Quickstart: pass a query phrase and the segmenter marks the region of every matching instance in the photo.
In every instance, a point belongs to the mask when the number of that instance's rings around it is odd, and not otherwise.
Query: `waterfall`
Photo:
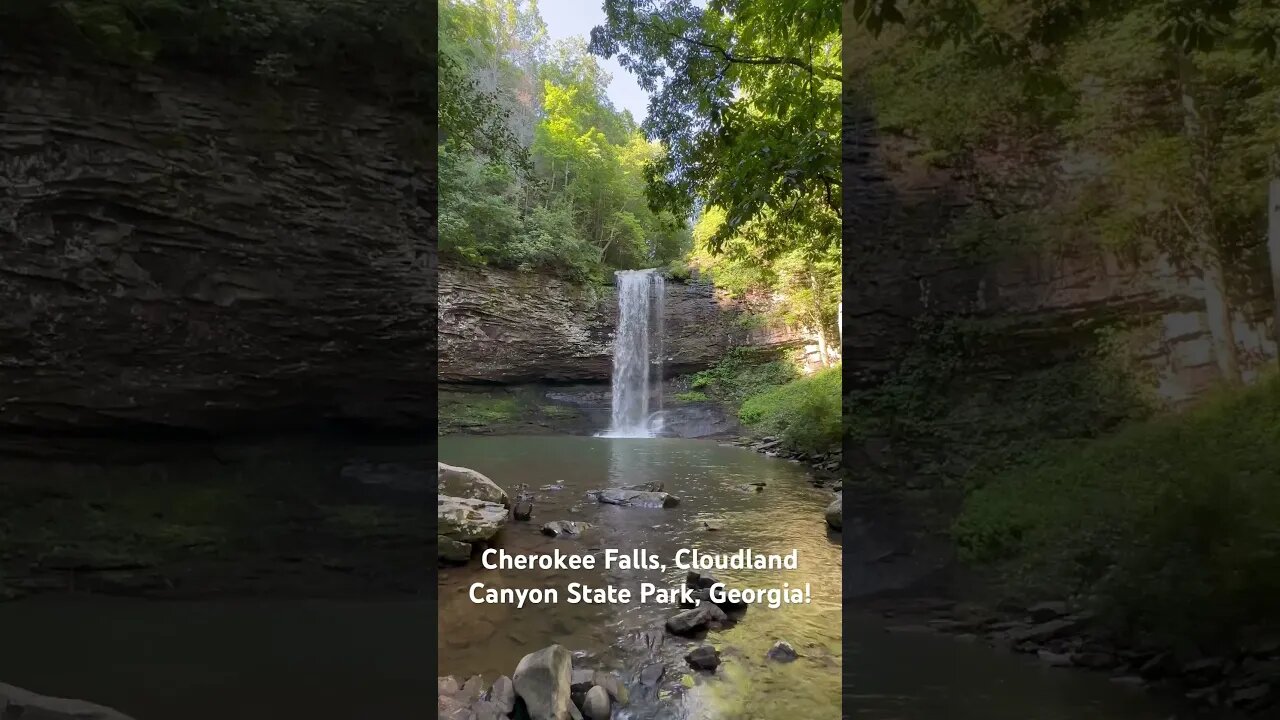
[[[664,278],[653,270],[616,271],[619,309],[618,327],[615,334],[612,385],[611,425],[606,435],[616,437],[651,437],[661,428],[656,425],[662,410]]]

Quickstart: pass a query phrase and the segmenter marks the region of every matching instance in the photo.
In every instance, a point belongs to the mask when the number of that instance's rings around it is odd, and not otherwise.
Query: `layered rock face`
[[[409,428],[432,416],[435,340],[433,197],[429,160],[418,159],[406,128],[415,126],[411,114],[302,86],[267,89],[259,83],[155,70],[144,72],[5,50],[0,69],[0,428],[47,431],[110,431],[141,425],[216,431],[307,426],[330,422]]]
[[[916,337],[915,319],[931,314],[962,315],[999,324],[998,343],[988,349],[1014,370],[1064,361],[1095,341],[1095,329],[1124,321],[1135,356],[1153,370],[1159,394],[1174,403],[1197,396],[1218,379],[1200,279],[1165,257],[1129,258],[1091,247],[1075,247],[985,259],[969,257],[944,243],[951,222],[975,201],[965,177],[923,167],[902,143],[879,132],[871,102],[850,92],[845,99],[844,166],[845,190],[844,355],[849,381],[872,385],[893,369]],[[1276,357],[1276,345],[1270,338],[1268,292],[1264,284],[1240,277],[1236,284],[1234,329],[1247,378]],[[1010,173],[1036,173],[1035,166],[1013,161],[1006,170]],[[1045,178],[1014,177],[1010,185],[1034,186]]]
[[[612,372],[613,335],[617,320],[617,297],[614,288],[584,286],[541,275],[494,269],[471,269],[441,264],[439,280],[440,327],[439,376],[441,383],[527,383],[608,382]],[[664,302],[665,368],[669,376],[708,368],[738,346],[769,347],[799,342],[798,335],[781,328],[752,329],[742,322],[744,314],[759,310],[755,303],[733,301],[716,293],[710,284],[667,282]]]

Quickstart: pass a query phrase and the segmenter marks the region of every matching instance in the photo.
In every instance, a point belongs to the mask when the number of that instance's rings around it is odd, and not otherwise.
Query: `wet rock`
[[[607,690],[597,685],[592,687],[587,693],[582,708],[582,712],[586,720],[609,720],[611,715],[611,701]]]
[[[1081,667],[1097,670],[1113,668],[1119,664],[1119,660],[1113,654],[1105,652],[1083,652],[1072,654],[1071,659],[1074,664]]]
[[[27,718],[31,720],[133,720],[129,717],[111,708],[84,701],[43,696],[11,685],[0,683],[0,718]]]
[[[1038,603],[1027,609],[1028,614],[1033,622],[1040,623],[1045,623],[1062,617],[1067,614],[1067,605],[1062,602],[1055,601]]]
[[[704,529],[708,531],[720,531],[723,527],[723,522],[716,520],[703,520],[702,523]]]
[[[467,543],[457,541],[442,535],[437,537],[438,549],[438,561],[451,564],[464,564],[469,562],[472,552],[472,546]]]
[[[737,489],[742,492],[751,494],[763,492],[765,486],[761,486],[752,484],[742,484],[737,486]]]
[[[686,661],[696,670],[710,672],[714,672],[716,668],[720,663],[720,653],[712,645],[702,645],[693,650],[685,656]]]
[[[438,534],[458,542],[471,543],[492,538],[504,525],[507,519],[507,509],[499,504],[474,499],[445,496],[438,496]]]
[[[1164,678],[1177,673],[1179,669],[1178,664],[1172,653],[1165,652],[1158,654],[1142,665],[1137,673],[1142,677],[1149,680]]]
[[[1047,650],[1039,650],[1036,654],[1040,660],[1051,666],[1058,667],[1068,667],[1073,664],[1072,659],[1069,655],[1062,653],[1057,653]]]
[[[670,633],[681,636],[690,636],[708,628],[721,626],[727,622],[728,618],[721,608],[710,602],[703,602],[693,609],[685,610],[667,619],[665,626]]]
[[[1008,639],[1015,644],[1027,642],[1044,642],[1070,634],[1079,628],[1079,622],[1072,619],[1060,619],[1012,630],[1008,634]]]
[[[533,502],[530,500],[521,500],[516,502],[512,510],[512,516],[515,521],[529,521],[533,512]]]
[[[481,699],[484,691],[484,686],[482,677],[478,675],[473,675],[465,681],[456,697],[463,702],[468,703]]]
[[[1231,693],[1226,700],[1229,706],[1248,708],[1264,704],[1264,701],[1272,695],[1273,689],[1272,685],[1268,683],[1260,683],[1238,689]]]
[[[591,527],[588,523],[576,521],[553,521],[543,525],[541,529],[542,534],[554,537],[565,536],[579,536],[586,530]]]
[[[437,486],[439,494],[453,497],[468,498],[498,504],[510,508],[510,500],[505,490],[486,476],[472,469],[438,463],[438,471]]]
[[[768,650],[766,655],[769,659],[780,662],[790,662],[796,660],[798,655],[794,648],[786,641],[779,640]]]
[[[654,663],[645,667],[640,674],[640,682],[645,687],[656,687],[665,673],[665,666],[661,663]]]
[[[469,720],[506,720],[509,713],[503,711],[502,707],[492,701],[484,700],[479,700],[470,707],[470,716]]]
[[[593,496],[601,503],[623,506],[653,508],[668,508],[677,505],[679,501],[675,496],[662,492],[650,492],[611,488],[594,492]]]
[[[485,699],[496,705],[501,711],[503,715],[510,715],[514,710],[516,697],[512,680],[505,675],[498,678],[486,694]]]
[[[561,645],[553,645],[525,656],[518,664],[513,676],[513,687],[516,694],[523,702],[531,720],[565,720],[571,716],[569,709],[572,705],[570,694],[572,663],[570,653]]]
[[[622,489],[643,492],[648,492],[652,493],[663,492],[664,488],[664,483],[660,481],[653,481],[651,482],[647,482],[626,486]]]
[[[696,608],[701,602],[711,603],[710,595],[711,595],[709,588],[698,588],[692,589],[690,593],[691,599],[685,599],[683,594],[678,606],[683,609]]]
[[[620,704],[625,704],[629,701],[627,687],[612,673],[601,671],[596,671],[593,676],[593,681],[596,686],[601,687],[606,691],[613,702]]]
[[[842,530],[842,494],[837,494],[836,499],[825,509],[825,519],[829,527],[835,530]]]
[[[692,588],[701,588],[708,589],[719,583],[717,579],[708,574],[702,574],[695,571],[688,571],[686,575],[685,584]]]

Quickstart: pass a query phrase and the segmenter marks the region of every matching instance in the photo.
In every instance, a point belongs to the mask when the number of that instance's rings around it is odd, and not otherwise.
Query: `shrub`
[[[809,377],[800,378],[751,397],[742,406],[739,415],[742,422],[764,432],[777,435],[787,447],[810,453],[822,453],[840,446],[842,435],[841,396],[841,367],[825,368]]]
[[[1183,638],[1209,647],[1229,643],[1244,626],[1280,622],[1280,378],[1272,378],[1252,388],[1226,391],[1188,412],[1130,425],[1113,435],[1097,440],[1059,444],[1020,466],[998,473],[970,495],[952,531],[966,559],[999,567],[1011,593],[1027,596],[1094,594],[1105,617],[1136,639],[1172,642]]]
[[[709,399],[705,392],[698,391],[690,391],[679,393],[674,396],[674,401],[681,403],[694,403],[705,402]]]

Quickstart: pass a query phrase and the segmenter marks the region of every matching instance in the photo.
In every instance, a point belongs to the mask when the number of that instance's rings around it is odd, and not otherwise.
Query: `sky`
[[[538,4],[539,11],[547,27],[549,37],[554,41],[575,36],[589,40],[591,28],[604,23],[604,13],[601,0],[541,0]],[[629,110],[637,122],[642,122],[647,115],[648,94],[638,86],[634,77],[620,66],[615,57],[607,60],[596,58],[601,66],[612,78],[607,93],[615,108]]]

